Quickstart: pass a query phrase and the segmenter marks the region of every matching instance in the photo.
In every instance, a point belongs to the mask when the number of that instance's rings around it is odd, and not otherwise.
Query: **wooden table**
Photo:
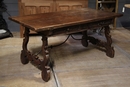
[[[49,50],[48,41],[48,37],[50,36],[62,34],[70,34],[78,32],[82,32],[83,35],[82,38],[81,42],[83,46],[87,47],[88,45],[88,41],[95,45],[103,47],[106,51],[106,55],[112,58],[114,57],[114,50],[112,46],[111,47],[112,41],[112,39],[111,38],[109,25],[113,23],[113,19],[116,17],[118,17],[122,16],[122,14],[114,13],[99,11],[92,9],[87,8],[83,8],[81,9],[73,10],[60,12],[44,13],[31,15],[25,16],[10,17],[9,19],[10,19],[13,21],[23,25],[25,28],[24,36],[21,54],[21,61],[23,64],[27,64],[30,60],[31,61],[38,66],[40,66],[42,71],[42,79],[47,82],[50,78],[50,65],[49,53],[48,48]],[[40,60],[37,55],[33,55],[27,48],[27,46],[29,39],[29,31],[32,30],[38,33],[38,34],[42,36],[42,46],[43,60]],[[105,36],[107,41],[105,42],[104,42],[93,37],[87,35],[87,30],[92,30],[100,27],[104,27],[105,29]],[[98,58],[98,55],[97,56]]]

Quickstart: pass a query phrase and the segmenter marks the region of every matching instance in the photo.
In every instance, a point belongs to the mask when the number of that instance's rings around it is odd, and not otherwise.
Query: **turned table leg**
[[[24,37],[22,47],[21,56],[21,60],[22,64],[27,64],[29,61],[27,57],[27,50],[28,52],[27,46],[29,39],[29,32],[30,32],[28,28],[25,28]]]
[[[43,36],[42,37],[42,45],[43,43],[42,47],[43,59],[43,61],[41,63],[42,75],[42,79],[47,82],[50,78],[50,73],[49,60],[50,62],[49,57],[48,44],[48,42],[47,37]]]

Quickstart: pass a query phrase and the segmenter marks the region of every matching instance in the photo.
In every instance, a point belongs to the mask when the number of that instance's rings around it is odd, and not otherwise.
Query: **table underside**
[[[88,42],[89,42],[95,45],[100,47],[105,48],[106,55],[112,58],[114,57],[114,48],[110,45],[112,45],[112,40],[111,38],[109,25],[113,23],[113,19],[104,19],[106,20],[101,20],[93,22],[81,24],[68,26],[61,28],[54,29],[45,31],[40,31],[36,32],[41,36],[42,36],[42,51],[41,51],[43,55],[43,60],[39,59],[38,55],[35,55],[30,52],[27,47],[29,40],[29,35],[30,29],[27,27],[25,27],[24,37],[23,42],[21,54],[21,60],[22,64],[26,64],[30,61],[34,64],[41,69],[42,73],[41,75],[43,80],[47,82],[48,80],[49,82],[50,76],[50,68],[54,66],[53,65],[54,61],[51,61],[49,57],[49,53],[48,48],[49,50],[50,46],[48,46],[48,37],[51,36],[61,34],[70,34],[78,32],[82,32],[82,38],[81,42],[83,46],[87,47],[88,46]],[[87,30],[91,30],[100,28],[103,27],[104,27],[105,34],[106,40],[106,42],[102,41],[91,36],[88,36],[87,34]]]

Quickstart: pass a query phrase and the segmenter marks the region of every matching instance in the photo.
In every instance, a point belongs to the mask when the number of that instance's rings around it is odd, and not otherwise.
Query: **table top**
[[[102,20],[118,17],[122,16],[122,14],[115,13],[102,11],[97,10],[88,8],[81,8],[83,9],[79,9],[66,11],[57,12],[45,13],[30,15],[22,16],[10,17],[9,19],[14,21],[20,24],[21,24],[26,27],[30,28],[35,31],[38,32],[42,31],[51,30],[64,27],[69,26],[80,24],[92,22]]]
[[[130,8],[130,4],[125,4],[125,7]]]

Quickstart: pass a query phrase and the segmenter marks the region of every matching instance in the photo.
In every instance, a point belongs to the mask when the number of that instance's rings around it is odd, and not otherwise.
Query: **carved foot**
[[[100,47],[102,47],[106,49],[106,55],[112,58],[114,57],[115,52],[113,47],[110,46],[112,45],[108,43],[110,42],[104,42],[93,37],[88,36],[89,43],[90,41],[91,43]]]
[[[49,82],[50,76],[50,69],[49,64],[50,62],[49,55],[46,55],[49,53],[45,53],[48,51],[45,51],[44,59],[41,63],[42,71],[42,79],[47,82],[48,80]]]
[[[26,51],[22,50],[21,53],[21,59],[20,57],[21,61],[22,64],[27,64],[29,61],[27,57],[27,55]]]
[[[113,47],[108,47],[110,48],[106,48],[106,55],[112,58],[114,57],[115,52]]]
[[[46,82],[48,82],[50,79],[50,69],[51,68],[47,67],[46,68],[45,67],[43,71],[42,69],[42,73],[41,76],[42,74],[42,79]]]
[[[86,39],[82,39],[81,42],[84,47],[88,47],[88,41]]]
[[[83,35],[82,38],[81,43],[84,47],[88,47],[88,40],[87,31],[85,31],[84,33],[83,31]]]

